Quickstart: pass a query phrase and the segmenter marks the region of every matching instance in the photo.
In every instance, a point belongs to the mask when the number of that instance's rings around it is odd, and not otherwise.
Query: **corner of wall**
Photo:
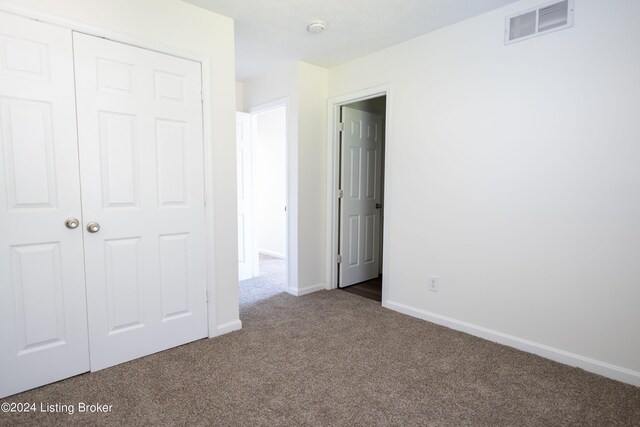
[[[326,208],[326,135],[328,79],[328,69],[297,60],[298,80],[298,153],[299,171],[298,175],[299,219],[299,276],[298,291],[304,293],[309,289],[316,289],[321,282],[323,290],[325,285]]]
[[[244,105],[244,86],[242,82],[237,82],[237,80],[235,84],[236,102],[236,111],[243,112],[245,112]]]

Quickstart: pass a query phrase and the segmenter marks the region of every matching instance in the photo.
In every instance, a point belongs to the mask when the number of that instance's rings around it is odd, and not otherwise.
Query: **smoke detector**
[[[322,33],[326,28],[326,24],[324,21],[320,20],[314,20],[316,21],[312,21],[308,26],[307,29],[310,33],[317,34]]]

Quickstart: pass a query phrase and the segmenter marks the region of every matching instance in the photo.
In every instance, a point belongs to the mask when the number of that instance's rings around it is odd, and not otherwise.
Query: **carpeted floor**
[[[240,284],[242,330],[212,340],[206,339],[91,374],[82,375],[6,399],[11,402],[36,402],[72,404],[99,402],[114,405],[108,414],[0,414],[0,424],[5,425],[235,425],[291,426],[310,425],[438,425],[581,426],[640,425],[640,388],[633,387],[384,309],[376,302],[341,291],[324,291],[301,297],[294,297],[284,292],[283,281],[252,280]]]
[[[252,279],[239,282],[239,292],[240,306],[245,308],[255,303],[272,297],[278,294],[286,291],[286,260],[277,258],[263,254],[259,254],[259,276]]]

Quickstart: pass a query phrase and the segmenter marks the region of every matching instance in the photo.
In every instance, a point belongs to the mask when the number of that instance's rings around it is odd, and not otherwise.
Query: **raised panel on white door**
[[[157,102],[167,101],[168,102],[184,102],[185,98],[184,94],[185,90],[185,76],[158,70],[154,71],[155,94]]]
[[[366,151],[366,159],[365,163],[366,167],[365,178],[365,198],[370,200],[379,197],[379,192],[378,187],[380,180],[378,176],[379,171],[377,166],[379,162],[378,156],[380,155],[379,150],[368,148]]]
[[[360,215],[353,215],[348,218],[348,238],[349,246],[348,259],[347,263],[349,267],[358,266],[360,263],[360,247],[361,249],[360,240]]]
[[[169,321],[178,317],[191,315],[189,304],[189,267],[188,263],[189,237],[189,233],[180,233],[182,234],[160,236],[160,283],[162,290],[162,321]]]
[[[92,370],[97,370],[204,337],[207,333],[206,278],[206,230],[204,202],[204,167],[201,92],[201,69],[198,63],[86,35],[74,33],[80,159],[84,218],[101,224],[97,233],[85,233],[86,277],[91,286],[87,289]]]
[[[351,199],[361,199],[361,176],[362,154],[362,149],[359,147],[349,147],[349,157],[347,161],[350,162],[350,171],[348,181],[349,182],[348,189],[348,194]]]
[[[60,242],[15,246],[11,248],[12,273],[14,289],[16,313],[16,323],[19,341],[19,355],[49,347],[64,344],[66,339],[64,314],[62,269],[60,251]]]
[[[3,74],[11,75],[25,79],[41,80],[48,81],[50,77],[49,72],[49,44],[31,39],[16,37],[4,33],[0,35],[0,69]]]
[[[188,187],[189,187],[187,166],[188,154],[188,147],[186,143],[186,123],[182,122],[159,119],[156,122],[157,156],[159,206],[186,206],[188,203]]]
[[[102,193],[105,207],[139,206],[140,202],[139,163],[139,147],[137,133],[137,118],[133,115],[101,111],[99,115],[99,131],[100,147]]]
[[[134,65],[106,58],[97,58],[97,72],[98,88],[100,92],[126,95],[130,95],[133,91],[133,79]]]
[[[353,139],[361,139],[362,137],[362,121],[357,118],[355,119],[346,120],[348,124],[349,122],[350,137]]]
[[[71,34],[68,30],[0,12],[0,344],[0,398],[87,371],[89,366],[82,229],[69,230],[63,225],[68,217],[81,218],[80,195]]]
[[[379,129],[380,125],[379,123],[372,122],[368,121],[367,123],[366,121],[366,139],[370,141],[379,141],[380,139]]]
[[[344,287],[378,277],[380,258],[380,213],[378,207],[381,195],[381,116],[347,107],[342,107],[342,119],[346,126],[346,131],[342,133],[341,156],[341,188],[345,195],[340,200],[340,228],[339,251],[343,259],[339,266],[339,286]]]
[[[109,323],[108,324],[108,334],[120,333],[144,326],[141,310],[141,286],[142,274],[141,241],[139,237],[132,238],[105,240],[105,253],[104,268],[105,268],[107,297],[104,301],[107,306]]]
[[[5,183],[9,206],[14,209],[27,208],[53,208],[57,207],[54,154],[52,126],[51,104],[47,102],[12,98],[0,97],[0,111],[3,127],[2,131],[3,149],[6,170]]]
[[[363,238],[364,238],[363,247],[364,251],[363,258],[363,263],[371,263],[375,261],[376,244],[376,237],[375,235],[377,230],[376,223],[376,214],[368,214],[364,215]]]

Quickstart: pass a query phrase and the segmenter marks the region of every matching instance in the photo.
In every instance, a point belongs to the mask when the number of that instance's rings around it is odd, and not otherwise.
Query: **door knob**
[[[87,231],[91,233],[95,233],[99,231],[100,229],[100,225],[96,222],[89,222],[86,227]]]
[[[382,204],[378,203],[376,203],[376,209],[380,209],[382,208]]]
[[[71,217],[67,219],[66,218],[65,225],[68,229],[74,229],[78,227],[79,226],[79,222],[78,219]]]

